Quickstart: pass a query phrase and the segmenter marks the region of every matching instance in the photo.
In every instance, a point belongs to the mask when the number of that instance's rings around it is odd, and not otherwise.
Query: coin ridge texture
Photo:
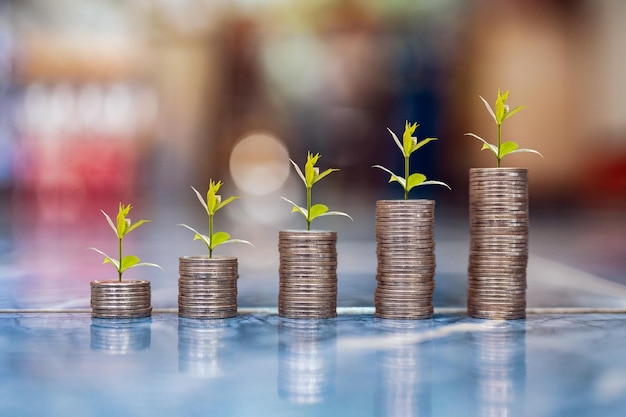
[[[490,319],[517,319],[525,317],[527,281],[526,276],[528,257],[528,189],[527,170],[523,168],[474,168],[470,170],[469,193],[470,250],[468,268],[468,314],[472,317]]]
[[[337,296],[337,259],[336,244],[337,236],[335,231],[302,231],[286,230],[279,232],[278,248],[279,252],[279,287],[278,304],[279,316],[294,319],[311,319],[336,317]]]
[[[424,319],[432,317],[434,311],[432,300],[435,284],[434,279],[435,267],[434,216],[435,202],[431,200],[377,200],[376,205],[376,226],[375,224],[377,267],[377,287],[374,295],[375,313],[376,317],[391,319]]]

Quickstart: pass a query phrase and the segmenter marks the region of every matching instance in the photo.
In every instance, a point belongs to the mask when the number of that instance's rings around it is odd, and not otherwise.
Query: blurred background
[[[219,227],[255,244],[255,248],[227,247],[223,253],[239,255],[243,276],[261,283],[241,292],[240,305],[272,305],[277,288],[277,230],[303,226],[279,195],[301,202],[305,193],[287,158],[303,165],[308,150],[321,153],[320,168],[341,168],[317,186],[313,199],[354,215],[354,223],[341,218],[319,220],[319,227],[339,230],[345,252],[342,270],[356,289],[344,288],[345,305],[372,305],[376,261],[373,246],[374,200],[402,197],[400,186],[387,183],[387,175],[370,167],[378,163],[400,172],[403,161],[386,128],[401,134],[406,120],[418,122],[417,138],[439,137],[412,158],[412,169],[452,185],[453,191],[424,187],[411,196],[437,199],[439,268],[462,276],[466,265],[468,168],[494,166],[495,162],[466,131],[495,141],[495,127],[479,96],[493,104],[498,88],[511,91],[508,104],[529,106],[504,124],[503,137],[542,152],[544,159],[528,154],[508,156],[504,165],[529,167],[531,204],[536,234],[530,250],[614,282],[625,282],[626,215],[626,2],[619,0],[386,0],[190,0],[80,1],[0,0],[0,277],[0,308],[88,306],[88,281],[115,275],[87,246],[114,252],[115,240],[99,210],[116,215],[118,201],[133,204],[132,218],[153,220],[128,239],[127,251],[163,265],[166,271],[130,271],[128,276],[152,275],[156,289],[155,308],[176,306],[177,256],[203,253],[202,245],[177,224],[204,225],[203,212],[190,187],[205,191],[210,178],[224,180],[223,194],[243,197],[222,213]],[[439,305],[464,304],[459,299],[439,293]]]

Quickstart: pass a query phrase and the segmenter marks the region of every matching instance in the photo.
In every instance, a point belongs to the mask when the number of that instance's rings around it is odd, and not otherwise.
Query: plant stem
[[[118,238],[119,254],[119,261],[120,265],[118,269],[118,281],[121,282],[122,280],[122,273],[121,269],[122,259],[122,238]]]
[[[409,159],[410,155],[406,156],[405,157],[405,180],[404,195],[404,199],[407,200],[408,200],[408,187],[409,167]]]
[[[212,246],[213,232],[213,215],[209,213],[209,239],[210,243],[209,248],[209,258],[212,258],[212,254],[213,250]]]
[[[497,167],[499,168],[501,165],[500,149],[501,145],[501,124],[497,124],[497,148],[498,152],[497,159]]]
[[[307,195],[307,216],[306,220],[307,224],[307,231],[310,230],[311,220],[310,221],[311,201],[311,193],[312,189],[311,187],[307,187],[306,189]]]

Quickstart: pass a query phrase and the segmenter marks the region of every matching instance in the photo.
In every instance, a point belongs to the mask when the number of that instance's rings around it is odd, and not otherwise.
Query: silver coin
[[[229,301],[237,298],[237,291],[233,291],[229,292],[223,292],[219,293],[215,292],[207,293],[200,293],[196,292],[192,293],[179,293],[178,297],[179,301],[216,301],[224,300]]]
[[[390,291],[379,289],[375,290],[375,299],[378,300],[384,299],[387,300],[398,300],[398,301],[410,299],[411,300],[426,300],[432,303],[433,290],[411,291]]]
[[[393,261],[379,261],[376,272],[384,274],[394,274],[398,273],[402,275],[414,273],[425,274],[425,273],[434,272],[436,265],[435,260],[425,261],[411,261],[409,260],[405,262],[399,261],[391,262]]]
[[[92,316],[96,316],[101,317],[105,316],[110,317],[118,316],[129,317],[142,317],[150,314],[153,308],[149,307],[144,307],[142,308],[129,309],[119,308],[92,308]]]
[[[135,300],[148,299],[152,296],[150,292],[133,293],[133,292],[118,293],[96,292],[91,292],[91,298],[95,300],[95,299],[112,300],[123,300],[121,299],[130,300]]]
[[[285,257],[280,259],[280,265],[285,267],[292,266],[296,266],[313,267],[317,266],[324,267],[335,267],[338,263],[337,258],[331,259],[315,259],[311,258],[307,259],[305,258],[289,257]]]
[[[132,305],[139,304],[150,303],[150,297],[129,298],[123,297],[119,298],[101,297],[91,297],[91,303],[101,305],[105,304],[118,305]]]
[[[119,313],[117,312],[104,313],[98,312],[92,312],[91,316],[94,318],[107,319],[130,319],[150,317],[151,315],[151,311],[146,312],[132,313],[121,312]]]
[[[306,289],[319,289],[317,290],[336,289],[337,287],[337,280],[328,280],[324,281],[320,280],[316,281],[300,280],[302,281],[284,281],[279,283],[279,288],[287,290]]]
[[[187,311],[183,309],[181,311],[179,308],[179,317],[195,319],[222,319],[236,317],[237,313],[237,310],[223,311],[209,311],[203,312]]]

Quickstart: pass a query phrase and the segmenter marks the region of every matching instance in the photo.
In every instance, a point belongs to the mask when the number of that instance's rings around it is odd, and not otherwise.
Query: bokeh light
[[[237,142],[231,153],[229,166],[231,176],[237,187],[245,193],[256,196],[260,196],[273,193],[282,187],[289,174],[289,157],[287,149],[283,142],[272,134],[264,132],[252,132],[245,135]]]

